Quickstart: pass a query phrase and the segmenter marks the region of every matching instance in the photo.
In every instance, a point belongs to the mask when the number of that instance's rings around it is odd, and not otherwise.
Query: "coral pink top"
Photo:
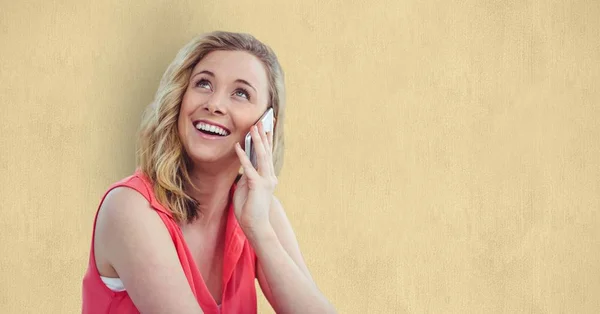
[[[186,277],[197,300],[204,313],[210,314],[227,313],[257,313],[257,308],[255,284],[256,272],[255,264],[256,256],[235,218],[232,202],[229,202],[226,229],[223,266],[223,290],[221,306],[217,305],[205,284],[203,279],[186,244],[181,230],[169,211],[157,201],[149,179],[138,169],[134,174],[115,183],[107,190],[102,198],[102,202],[109,191],[117,187],[128,187],[134,189],[146,198],[152,207],[159,215],[170,234]],[[106,314],[139,313],[126,291],[113,291],[107,287],[101,278],[96,266],[94,252],[94,237],[93,235],[87,272],[84,276],[82,286],[82,314]],[[235,189],[235,183],[230,190],[230,201]],[[97,214],[92,228],[95,230]]]

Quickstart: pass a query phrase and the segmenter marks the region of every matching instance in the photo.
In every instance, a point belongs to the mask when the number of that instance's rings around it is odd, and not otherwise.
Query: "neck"
[[[232,164],[231,166],[221,167],[214,165],[195,166],[190,172],[190,178],[195,188],[191,187],[187,187],[187,193],[199,202],[198,214],[198,218],[194,223],[205,225],[212,225],[221,223],[226,218],[230,189],[238,174],[239,168],[239,164]]]

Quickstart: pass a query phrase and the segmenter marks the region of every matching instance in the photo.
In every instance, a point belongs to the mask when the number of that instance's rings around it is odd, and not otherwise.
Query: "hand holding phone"
[[[265,133],[268,132],[273,132],[274,126],[274,118],[273,109],[269,108],[261,117],[258,122],[262,122]],[[255,169],[257,168],[256,156],[253,147],[251,135],[250,133],[247,133],[245,140],[245,150],[246,154],[250,160]]]
[[[269,213],[273,199],[273,195],[277,182],[277,178],[272,160],[272,151],[273,133],[275,120],[274,116],[273,109],[269,108],[261,117],[256,126],[252,125],[250,133],[245,136],[245,143],[236,143],[235,148],[236,154],[239,159],[243,169],[243,173],[237,182],[233,198],[234,213],[240,226],[248,237],[249,232],[260,232],[266,228],[270,228],[269,223]],[[260,155],[260,160],[257,160]]]

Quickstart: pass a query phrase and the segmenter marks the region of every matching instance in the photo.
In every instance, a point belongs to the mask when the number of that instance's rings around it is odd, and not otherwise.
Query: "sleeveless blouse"
[[[257,304],[255,284],[256,272],[256,255],[238,223],[234,214],[232,196],[236,186],[235,182],[230,191],[230,200],[228,206],[223,265],[223,287],[221,304],[217,305],[206,285],[187,246],[180,228],[169,211],[158,202],[153,191],[151,182],[138,168],[133,174],[111,185],[103,196],[98,209],[109,192],[116,187],[127,187],[133,189],[145,197],[164,223],[171,237],[183,270],[193,293],[204,313],[210,314],[229,313],[257,313]],[[113,291],[103,282],[96,266],[94,252],[94,233],[93,231],[88,267],[82,281],[82,314],[112,314],[139,313],[126,291]],[[98,210],[97,210],[92,230],[95,231]]]

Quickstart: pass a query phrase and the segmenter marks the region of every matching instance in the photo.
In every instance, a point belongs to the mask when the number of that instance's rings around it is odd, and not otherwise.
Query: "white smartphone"
[[[262,121],[263,127],[265,132],[273,132],[274,124],[274,118],[273,109],[269,108],[261,117],[258,121]],[[245,138],[245,151],[247,155],[255,169],[257,168],[256,156],[253,147],[252,138],[250,133],[248,133]]]

